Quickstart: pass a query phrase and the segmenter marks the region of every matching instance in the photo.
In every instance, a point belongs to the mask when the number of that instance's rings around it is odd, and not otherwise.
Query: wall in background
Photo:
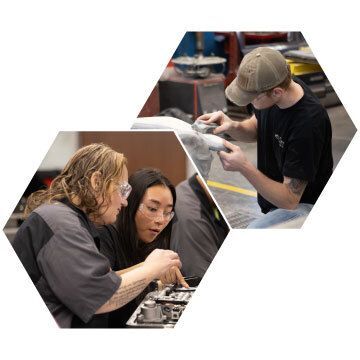
[[[50,170],[59,170],[63,168],[69,159],[79,147],[79,137],[78,132],[59,132],[53,143],[41,164],[39,170],[47,171]]]
[[[157,166],[162,168],[162,162],[166,168],[172,168],[173,171],[167,171],[170,175],[175,174],[173,181],[177,183],[184,177],[190,177],[195,171],[190,160],[183,153],[182,148],[173,134],[168,134],[163,144],[156,139],[156,132],[144,137],[149,141],[141,142],[141,137],[135,135],[131,135],[132,133],[90,132],[59,132],[59,133],[40,166],[39,170],[47,171],[52,170],[61,170],[65,165],[69,159],[76,151],[81,146],[92,141],[101,141],[113,146],[112,141],[118,144],[122,143],[126,149],[123,150],[128,157],[137,149],[141,152],[133,155],[133,161],[130,161],[130,167],[135,169],[140,166]],[[148,146],[155,146],[158,142],[158,148],[155,152],[155,164],[153,159],[149,159],[149,150]],[[169,153],[170,148],[180,156],[177,160],[171,157]],[[145,161],[140,161],[142,157]],[[118,150],[120,151],[120,145]]]

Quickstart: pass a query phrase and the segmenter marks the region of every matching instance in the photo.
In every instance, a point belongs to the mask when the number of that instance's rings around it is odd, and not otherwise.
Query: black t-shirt
[[[294,78],[296,82],[300,84],[304,90],[304,96],[294,105],[286,109],[281,109],[275,105],[270,108],[262,110],[253,109],[258,123],[257,148],[257,157],[258,169],[268,177],[282,183],[284,176],[307,181],[307,185],[300,202],[314,204],[321,193],[332,173],[333,163],[331,144],[332,132],[330,120],[326,111],[317,98],[301,80]],[[258,202],[264,214],[277,207],[258,194]]]
[[[109,260],[112,271],[116,271],[124,269],[135,264],[131,264],[124,248],[121,235],[114,225],[105,225],[98,229],[100,237],[100,252]],[[118,309],[108,313],[108,328],[126,328],[126,323],[132,315],[142,300],[148,292],[152,290],[149,285],[137,297]]]
[[[100,252],[108,258],[111,267],[113,271],[117,271],[125,268],[124,264],[125,262],[125,255],[121,246],[120,245],[121,240],[118,232],[114,225],[106,225],[100,228],[99,227],[100,241]],[[127,321],[135,310],[138,304],[133,300],[118,309],[109,313],[108,314],[108,324],[107,324],[109,328],[121,328],[125,327]]]

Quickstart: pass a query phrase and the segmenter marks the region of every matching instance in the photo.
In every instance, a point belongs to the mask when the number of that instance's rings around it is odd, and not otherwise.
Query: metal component
[[[161,328],[170,327],[170,328],[174,327],[182,314],[196,289],[196,287],[186,288],[180,287],[176,285],[167,286],[163,289],[154,291],[147,294],[141,303],[128,321],[127,326],[132,327]]]
[[[224,64],[226,63],[226,59],[221,57],[213,56],[203,56],[202,55],[193,57],[187,56],[182,56],[172,59],[172,62],[177,65],[183,65],[196,67],[201,66],[209,66],[213,65]]]
[[[140,313],[137,316],[137,322],[140,323],[159,323],[163,322],[166,318],[166,316],[162,314],[161,306],[158,305],[155,301],[150,299],[151,300],[147,300],[141,305],[140,309]]]
[[[205,134],[213,134],[214,129],[217,127],[218,127],[218,125],[214,123],[210,124],[206,124],[200,120],[196,120],[191,126],[193,130]]]
[[[222,65],[222,69],[221,72],[223,72],[225,68],[226,59],[221,57],[213,56],[204,56],[200,54],[193,57],[187,56],[182,56],[172,59],[172,61],[175,66],[175,70],[180,74],[189,77],[193,77],[205,78],[209,76],[212,72],[213,66],[218,65]]]

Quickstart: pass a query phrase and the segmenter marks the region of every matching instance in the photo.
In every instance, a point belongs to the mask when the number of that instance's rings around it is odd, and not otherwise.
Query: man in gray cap
[[[250,228],[264,228],[278,225],[308,214],[325,186],[332,173],[333,162],[331,144],[332,130],[327,112],[313,93],[301,80],[292,77],[288,64],[281,53],[271,48],[260,47],[247,54],[241,62],[236,78],[226,89],[226,95],[229,100],[240,106],[251,104],[254,114],[248,119],[240,122],[232,120],[222,112],[201,115],[199,119],[208,124],[216,122],[219,126],[214,130],[214,134],[225,132],[237,140],[245,142],[257,142],[257,168],[249,162],[241,148],[227,141],[223,141],[229,152],[220,151],[219,156],[224,169],[230,171],[238,171],[254,186],[258,193],[258,202],[262,212],[266,214],[249,225]]]

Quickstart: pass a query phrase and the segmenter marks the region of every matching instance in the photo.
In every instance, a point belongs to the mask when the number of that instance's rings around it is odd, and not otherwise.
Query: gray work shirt
[[[219,212],[216,216],[212,205],[194,175],[189,179],[182,182],[176,187],[177,199],[175,207],[175,216],[171,235],[170,248],[179,254],[182,264],[181,272],[186,276],[195,276],[202,277],[211,263],[222,244],[229,230],[227,225]]]
[[[121,281],[120,277],[110,269],[109,260],[98,251],[99,236],[96,228],[84,213],[68,202],[63,202],[42,205],[33,211],[27,220],[21,225],[13,242],[14,249],[44,301],[60,327],[71,327],[72,320],[74,315],[86,323],[91,320],[97,309],[111,298],[120,285]]]

